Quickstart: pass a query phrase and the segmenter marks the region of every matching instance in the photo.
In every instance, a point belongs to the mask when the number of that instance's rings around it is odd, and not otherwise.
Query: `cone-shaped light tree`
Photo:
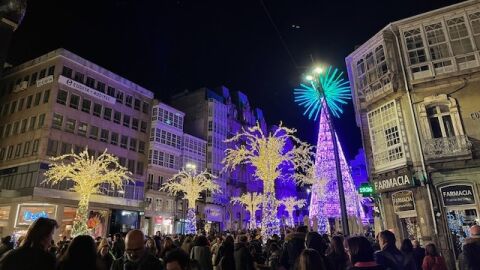
[[[234,197],[231,199],[231,203],[233,204],[237,203],[242,205],[249,211],[250,215],[250,220],[249,225],[250,229],[256,229],[255,212],[257,210],[259,210],[263,200],[263,195],[259,193],[253,192],[254,193],[247,192],[238,197]]]
[[[196,215],[195,211],[196,205],[196,200],[199,199],[202,192],[209,191],[213,193],[217,193],[221,192],[219,185],[214,182],[215,176],[205,171],[201,172],[197,174],[195,170],[182,170],[174,175],[165,183],[161,189],[174,196],[183,194],[188,203],[188,207],[186,224],[186,228],[185,232],[188,234],[196,234]]]
[[[99,157],[90,156],[87,148],[84,151],[78,154],[73,153],[51,158],[50,168],[45,173],[46,178],[45,182],[53,185],[68,180],[73,182],[73,186],[71,190],[79,194],[80,198],[73,225],[72,232],[72,236],[89,234],[87,225],[88,215],[88,208],[91,195],[101,193],[102,189],[110,188],[118,190],[122,190],[124,184],[128,182],[132,181],[131,174],[128,169],[120,165],[117,157],[107,153],[107,148]]]
[[[293,226],[295,225],[293,216],[293,212],[295,207],[300,208],[304,207],[306,204],[306,200],[304,199],[298,199],[294,197],[286,197],[279,200],[280,204],[284,205],[287,212],[289,216],[288,223],[289,226]]]
[[[226,150],[223,162],[226,169],[233,169],[239,165],[244,164],[252,166],[255,170],[254,174],[257,179],[263,181],[263,190],[264,198],[262,208],[262,235],[265,241],[274,234],[278,234],[280,230],[278,219],[276,215],[278,203],[275,196],[275,182],[277,179],[286,178],[293,175],[298,171],[300,171],[311,163],[312,151],[312,146],[299,140],[294,134],[297,130],[284,127],[281,122],[276,131],[266,134],[262,129],[257,121],[257,125],[245,129],[231,138],[226,140],[227,143],[237,143],[237,146]],[[292,145],[288,150],[286,146],[288,141],[292,141]],[[288,172],[283,168],[289,168]]]

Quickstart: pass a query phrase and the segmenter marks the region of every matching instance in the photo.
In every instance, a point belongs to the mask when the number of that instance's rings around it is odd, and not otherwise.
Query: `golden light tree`
[[[72,229],[72,236],[86,234],[90,234],[87,226],[89,202],[92,194],[98,194],[107,187],[118,190],[122,190],[125,183],[132,181],[131,174],[126,167],[120,165],[117,157],[107,153],[107,148],[103,153],[97,157],[89,155],[87,147],[84,151],[78,154],[72,153],[63,155],[56,157],[52,157],[50,167],[45,173],[46,178],[45,182],[53,185],[68,180],[73,182],[73,186],[71,190],[79,194],[80,198]]]
[[[299,171],[305,171],[311,162],[312,153],[312,146],[300,140],[294,136],[296,130],[285,127],[280,124],[275,131],[267,134],[262,130],[258,122],[255,126],[250,127],[237,134],[224,142],[237,145],[233,148],[230,148],[225,151],[225,158],[223,162],[225,165],[225,169],[233,169],[242,164],[251,165],[255,171],[254,176],[263,182],[263,189],[264,199],[262,207],[262,232],[265,242],[269,236],[279,233],[279,223],[276,216],[277,210],[277,203],[275,195],[275,180],[283,178],[285,179],[295,175]]]
[[[195,170],[186,170],[184,169],[172,176],[163,186],[161,190],[166,192],[173,196],[182,195],[184,196],[188,203],[186,230],[187,235],[196,233],[196,213],[195,215],[196,201],[199,199],[202,192],[209,191],[213,194],[221,192],[220,186],[214,182],[215,176],[207,172],[206,170],[197,174]]]
[[[289,216],[289,226],[294,226],[294,222],[293,213],[295,207],[300,208],[304,207],[306,204],[306,200],[304,199],[298,199],[294,197],[285,197],[280,200],[279,203],[285,206],[285,208]]]
[[[256,228],[255,215],[255,211],[260,209],[263,199],[263,195],[260,193],[255,192],[251,193],[250,192],[246,192],[239,197],[234,197],[231,199],[231,203],[233,204],[237,203],[242,205],[249,211],[250,215],[250,220],[249,225],[250,229],[252,229]]]

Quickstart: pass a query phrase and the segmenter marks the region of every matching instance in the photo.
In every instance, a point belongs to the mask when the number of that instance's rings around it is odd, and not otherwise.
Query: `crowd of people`
[[[29,270],[34,269],[57,270],[78,270],[82,269],[105,270],[274,270],[428,270],[444,270],[448,269],[444,260],[434,244],[427,244],[423,249],[417,240],[404,239],[399,250],[396,245],[397,239],[391,231],[386,230],[379,233],[376,238],[361,236],[344,237],[340,234],[331,236],[309,231],[306,226],[300,226],[285,235],[275,235],[264,242],[258,231],[204,235],[161,235],[158,231],[155,236],[147,237],[139,230],[132,230],[125,235],[115,234],[112,239],[106,238],[95,239],[87,235],[81,235],[71,239],[64,238],[56,244],[53,240],[54,231],[57,227],[56,221],[48,218],[39,218],[29,228],[25,236],[19,239],[16,245],[12,244],[11,238],[3,237],[0,249],[0,270]],[[480,270],[480,226],[476,225],[470,228],[471,236],[465,243],[460,259],[460,270]]]

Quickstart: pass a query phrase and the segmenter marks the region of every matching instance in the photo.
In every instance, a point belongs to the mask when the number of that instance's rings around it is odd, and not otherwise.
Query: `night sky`
[[[298,85],[304,74],[314,62],[333,65],[345,70],[344,58],[353,51],[354,47],[361,44],[390,22],[458,2],[451,0],[404,0],[400,1],[370,0],[333,1],[309,0],[263,0],[267,13],[259,0],[227,0],[215,1],[193,0],[187,1],[99,0],[93,1],[37,0],[29,1],[24,21],[15,33],[10,49],[8,62],[15,65],[60,47],[65,48],[118,74],[154,92],[156,97],[168,103],[169,96],[187,89],[193,90],[205,86],[212,88],[223,84],[232,90],[239,90],[248,95],[252,106],[263,108],[268,124],[276,124],[282,119],[287,126],[297,128],[302,139],[316,144],[316,124],[302,116],[302,111],[293,101],[293,89]],[[359,129],[355,125],[353,108],[350,103],[341,119],[334,122],[347,157],[352,159],[361,145]]]

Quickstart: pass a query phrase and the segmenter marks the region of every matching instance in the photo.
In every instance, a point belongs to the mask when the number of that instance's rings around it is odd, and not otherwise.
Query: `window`
[[[8,148],[7,152],[7,156],[6,158],[7,160],[12,158],[13,152],[13,145],[10,145]]]
[[[133,118],[132,121],[132,129],[137,130],[138,130],[139,120],[135,118]]]
[[[36,72],[34,73],[33,73],[30,79],[29,87],[30,86],[31,86],[35,84],[36,82],[38,73]]]
[[[52,124],[52,128],[61,129],[63,122],[63,116],[59,114],[55,113],[53,115]]]
[[[101,82],[98,81],[97,83],[97,87],[96,89],[101,92],[104,93],[105,93],[105,83]]]
[[[118,133],[112,132],[111,134],[110,143],[113,145],[117,145],[118,143],[118,137],[119,137]]]
[[[0,161],[5,159],[6,149],[5,147],[4,147],[0,149]]]
[[[49,139],[48,141],[47,148],[47,155],[51,156],[55,156],[57,155],[58,147],[58,141]]]
[[[462,15],[462,17],[453,18],[446,21],[450,39],[451,43],[452,50],[454,55],[461,55],[473,52],[473,47],[469,35],[465,21],[465,19]]]
[[[446,105],[433,105],[426,108],[428,120],[430,125],[432,137],[434,138],[451,137],[455,136],[454,126],[453,125],[449,107]]]
[[[38,153],[39,143],[39,139],[35,139],[33,142],[32,149],[32,155],[34,155]]]
[[[77,134],[81,136],[86,136],[87,132],[87,130],[88,124],[83,122],[79,122],[78,128],[77,130]]]
[[[15,111],[17,105],[17,101],[13,101],[10,108],[10,114],[13,114]]]
[[[38,106],[40,104],[41,98],[41,92],[37,93],[36,93],[34,102],[34,106]]]
[[[12,126],[11,124],[7,124],[6,127],[5,131],[5,135],[3,136],[7,137],[10,136],[10,131],[11,133]]]
[[[4,116],[8,114],[9,109],[9,105],[8,102],[5,106],[4,104],[3,110],[3,114]]]
[[[86,85],[91,88],[94,88],[95,82],[96,81],[92,78],[87,76]]]
[[[426,57],[423,39],[422,40],[421,32],[419,28],[416,28],[411,30],[404,32],[404,37],[405,39],[408,56],[408,58],[410,65],[413,65],[421,63],[426,62]]]
[[[61,145],[60,154],[62,155],[66,154],[71,153],[72,148],[72,144],[66,143],[63,142]]]
[[[145,142],[143,141],[139,141],[139,145],[138,152],[144,154],[145,152]]]
[[[112,110],[113,109],[109,108],[105,107],[104,110],[103,117],[104,119],[109,121],[111,120]]]
[[[38,128],[42,128],[44,126],[45,118],[45,114],[41,114],[40,116],[39,114],[38,127]]]
[[[83,74],[79,72],[75,72],[74,80],[83,84],[84,82],[84,74]]]
[[[83,98],[82,103],[82,111],[88,113],[90,113],[91,107],[91,101],[87,99]]]
[[[32,103],[33,95],[31,95],[27,97],[26,108],[27,109],[29,109],[30,108]],[[66,98],[65,99],[66,101]]]
[[[53,75],[54,75],[55,67],[56,66],[50,66],[48,69],[48,73],[47,74],[48,76]]]
[[[22,144],[20,143],[21,144],[17,144],[15,150],[15,154],[14,156],[15,158],[20,157]]]
[[[145,102],[143,102],[142,108],[142,112],[146,114],[150,113],[149,112],[149,103]]]
[[[28,119],[23,119],[21,123],[21,132],[22,134],[26,132]]]
[[[65,127],[65,131],[67,132],[74,133],[76,124],[76,120],[67,118]]]
[[[137,162],[136,174],[139,175],[143,175],[144,171],[144,163],[142,162]]]
[[[398,119],[396,103],[394,100],[374,110],[370,111],[367,115],[373,154],[374,165],[376,170],[379,170],[404,163],[405,159],[404,148],[400,131],[399,119]]]
[[[21,98],[18,105],[18,111],[21,111],[23,108],[25,102],[25,98]]]
[[[109,130],[103,129],[101,130],[100,141],[104,142],[108,142],[109,134]]]
[[[50,94],[50,90],[49,89],[44,92],[43,101],[44,104],[48,103]]]
[[[129,95],[127,95],[126,98],[125,105],[129,107],[133,107],[132,106],[133,97]]]
[[[70,97],[70,107],[75,109],[79,109],[78,108],[80,101],[80,97],[76,95],[71,94]]]
[[[127,148],[128,138],[127,136],[122,135],[121,137],[120,146],[123,148]]]
[[[123,104],[123,92],[117,91],[116,94],[116,101],[122,104]]]
[[[143,121],[141,121],[140,130],[141,132],[146,133],[147,126],[147,122]]]
[[[129,149],[133,151],[136,151],[137,149],[137,140],[133,138],[130,138],[130,145]]]
[[[28,142],[25,142],[23,153],[23,155],[24,157],[29,155],[30,151],[30,146],[31,142],[30,141],[26,141]]]
[[[58,90],[57,99],[57,103],[64,105],[66,105],[67,98],[68,94],[66,91],[60,89]],[[27,105],[28,107],[28,103],[27,101]]]
[[[107,89],[107,95],[112,96],[110,97],[115,97],[115,88],[114,88],[110,86],[108,86]]]
[[[121,118],[121,113],[117,111],[115,111],[114,114],[114,123],[120,124]]]
[[[95,126],[91,125],[93,126],[90,126],[89,138],[97,140],[96,139],[98,138],[98,134],[99,128]]]
[[[123,118],[123,126],[128,127],[130,127],[130,116],[128,115],[124,115]]]
[[[135,173],[135,160],[128,160],[128,163],[127,168],[131,173]]]
[[[100,104],[94,103],[93,111],[93,115],[99,117],[100,117],[102,109],[102,106]]]
[[[475,12],[468,15],[470,21],[473,37],[476,44],[477,49],[480,48],[480,12]]]
[[[433,61],[438,60],[449,57],[450,55],[445,35],[443,30],[442,23],[436,23],[425,26],[425,29],[427,41],[431,58]]]
[[[12,130],[12,135],[15,135],[19,133],[20,122],[19,121],[15,121],[17,122],[14,122]],[[9,133],[11,132],[8,132],[7,136],[11,135]],[[10,131],[10,130],[7,124],[8,131]]]
[[[141,102],[141,100],[135,98],[134,103],[134,109],[136,110],[140,110]]]
[[[39,74],[39,79],[41,79],[45,77],[46,73],[46,69],[42,69]],[[70,74],[71,76],[71,71]]]
[[[157,120],[157,116],[158,110],[155,106],[152,110],[152,119],[150,120],[154,121]]]
[[[68,67],[64,66],[63,65],[62,74],[62,75],[68,78],[71,78],[72,76],[72,69]]]
[[[32,116],[31,118],[30,116],[29,129],[30,131],[34,130],[36,125],[36,121],[37,117],[36,116]]]

